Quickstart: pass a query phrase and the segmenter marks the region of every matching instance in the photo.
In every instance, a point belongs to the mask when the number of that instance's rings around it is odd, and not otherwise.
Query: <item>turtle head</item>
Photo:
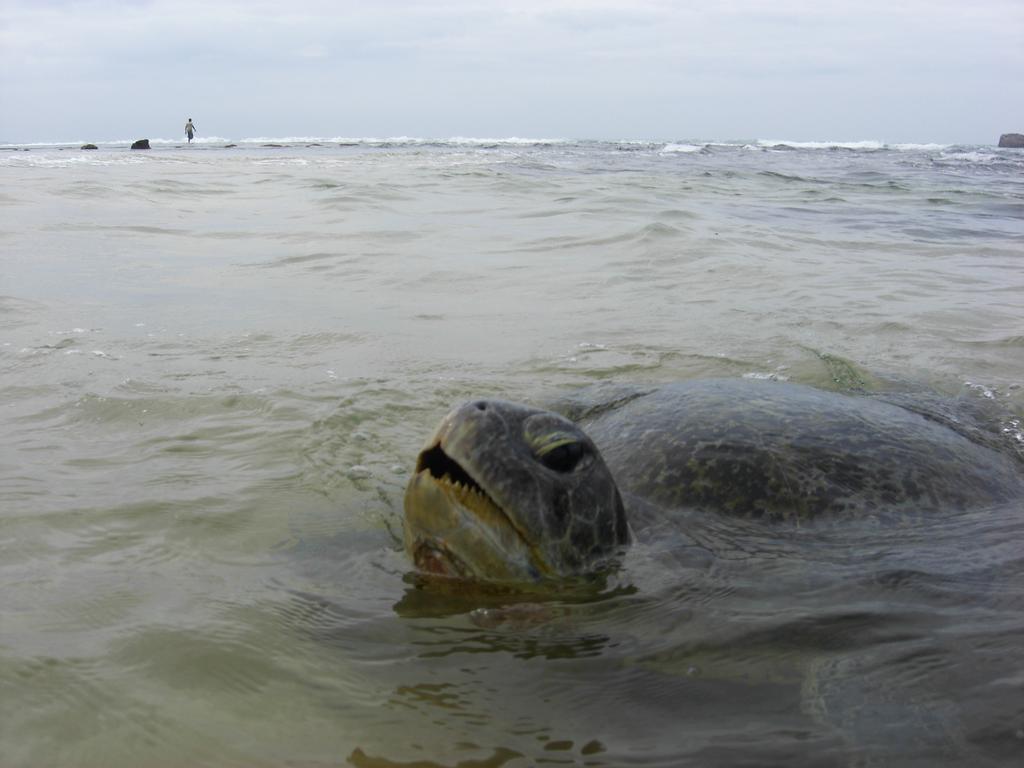
[[[554,413],[502,401],[471,401],[449,412],[419,455],[405,494],[404,538],[406,551],[420,571],[471,580],[515,582],[532,582],[584,574],[597,568],[629,542],[629,531],[618,487],[593,443],[575,424]]]

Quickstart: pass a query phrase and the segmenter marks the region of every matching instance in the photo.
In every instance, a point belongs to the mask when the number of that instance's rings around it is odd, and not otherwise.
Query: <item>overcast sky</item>
[[[329,137],[448,136],[561,138],[867,140],[895,142],[994,143],[1001,132],[1024,131],[1024,0],[767,0],[699,0],[422,0],[0,0],[0,142],[107,140],[179,137],[186,118],[193,117],[200,135],[232,138],[311,136]]]

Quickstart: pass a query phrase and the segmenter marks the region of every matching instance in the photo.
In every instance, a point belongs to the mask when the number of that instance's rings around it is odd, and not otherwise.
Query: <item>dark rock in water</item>
[[[89,143],[82,145],[81,149],[84,150],[96,150],[98,149],[97,145]]]
[[[151,149],[149,139],[140,139],[132,143],[131,148],[132,150]]]
[[[1009,133],[1001,135],[998,146],[1002,148],[1024,148],[1024,134],[1014,133]]]
[[[262,144],[263,147],[272,148],[283,148],[284,144],[272,143]]]
[[[237,147],[237,145],[233,143],[228,144],[224,145],[224,148],[233,148]]]

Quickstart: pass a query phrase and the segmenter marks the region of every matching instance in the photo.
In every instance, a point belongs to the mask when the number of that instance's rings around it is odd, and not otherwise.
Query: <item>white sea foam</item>
[[[34,142],[12,143],[0,143],[0,147],[7,148],[52,148],[70,146],[78,147],[88,143],[86,140],[80,140],[76,141],[56,142]]]
[[[281,144],[344,144],[374,146],[431,146],[435,145],[476,146],[504,145],[513,146],[539,146],[556,145],[574,143],[570,140],[558,138],[491,137],[468,137],[458,136],[443,138],[403,136],[385,137],[348,137],[344,136],[326,137],[307,136],[275,137],[255,137],[239,139],[237,143],[241,145],[274,143]]]
[[[752,372],[743,373],[742,377],[746,379],[773,381],[789,381],[789,376],[776,372],[766,372],[754,371]]]
[[[669,143],[662,148],[661,153],[666,154],[690,154],[703,152],[706,147],[703,145]]]
[[[279,144],[309,144],[320,143],[324,144],[329,143],[369,143],[379,140],[365,139],[348,139],[341,137],[330,138],[326,137],[306,136],[268,137],[248,137],[232,141],[238,144],[266,144],[270,143]]]
[[[105,166],[122,165],[145,162],[144,153],[134,152],[119,152],[118,154],[86,152],[79,152],[74,153],[68,152],[55,153],[51,152],[28,153],[24,152],[0,154],[0,165],[19,165],[25,167],[54,168],[62,168],[78,166]]]
[[[994,399],[997,397],[997,393],[992,389],[982,384],[966,381],[965,384],[969,389],[973,390],[986,399]]]
[[[915,151],[941,151],[949,148],[951,145],[945,144],[927,143],[923,144],[911,143],[895,143],[897,144],[886,145],[886,148],[901,151],[906,151],[910,152]]]
[[[1024,425],[1020,419],[1010,419],[1001,430],[1001,433],[1009,439],[1011,443],[1020,448],[1024,449]]]
[[[515,137],[493,138],[453,137],[444,141],[444,143],[473,145],[482,144],[491,144],[533,146],[559,145],[573,143],[571,140],[560,138],[533,138]]]
[[[218,145],[230,143],[230,139],[217,136],[197,136],[190,142],[194,145]],[[168,138],[161,138],[149,139],[150,144],[170,144],[175,145],[188,143],[187,138],[183,137],[174,139]],[[125,142],[114,142],[117,143],[126,143],[130,145],[131,141]]]
[[[975,150],[967,150],[963,151],[945,151],[940,153],[939,158],[942,160],[962,161],[972,163],[982,164],[998,162],[1001,159],[997,153]]]
[[[849,142],[837,141],[801,141],[779,140],[766,140],[762,139],[757,142],[759,146],[767,148],[784,147],[795,149],[815,150],[824,149],[873,150],[880,150],[887,147],[883,142],[875,140],[869,140]]]

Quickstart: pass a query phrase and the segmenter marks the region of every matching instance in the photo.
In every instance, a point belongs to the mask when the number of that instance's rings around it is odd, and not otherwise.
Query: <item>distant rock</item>
[[[149,139],[140,139],[132,143],[131,148],[132,150],[151,149]]]
[[[1014,133],[1010,133],[1001,135],[998,146],[1004,148],[1024,148],[1024,134]]]
[[[233,148],[237,147],[237,145],[233,143],[229,143],[229,144],[224,145],[224,148]]]
[[[98,149],[97,145],[89,143],[88,143],[81,146],[82,151],[83,150],[96,150]]]
[[[267,143],[262,145],[263,147],[272,148],[281,148],[285,145],[277,143]]]

